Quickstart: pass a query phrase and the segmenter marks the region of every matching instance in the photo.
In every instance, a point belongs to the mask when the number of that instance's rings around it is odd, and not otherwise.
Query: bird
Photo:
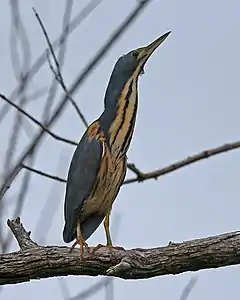
[[[125,178],[127,169],[127,154],[133,135],[138,107],[138,77],[144,73],[144,67],[147,61],[154,51],[161,45],[171,32],[171,30],[155,40],[147,46],[133,50],[122,56],[118,59],[114,67],[105,93],[104,102],[104,108],[100,117],[91,123],[84,133],[74,152],[70,165],[67,178],[64,206],[64,216],[65,222],[63,230],[63,239],[65,243],[69,243],[75,240],[71,247],[70,252],[78,245],[80,246],[80,259],[83,258],[84,248],[90,253],[90,249],[86,241],[97,229],[104,219],[104,226],[107,242],[105,246],[100,244],[93,249],[93,252],[102,247],[114,248],[118,249],[123,247],[113,246],[110,231],[110,216],[113,204],[119,192]]]

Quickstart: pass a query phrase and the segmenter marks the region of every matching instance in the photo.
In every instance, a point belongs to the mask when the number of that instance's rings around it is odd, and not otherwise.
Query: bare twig
[[[18,0],[11,0],[10,5],[12,14],[11,39],[11,52],[12,64],[14,71],[15,77],[20,83],[22,95],[20,99],[20,107],[24,107],[28,101],[28,99],[24,93],[27,87],[27,82],[25,74],[30,66],[31,50],[30,45],[27,34],[21,19]],[[20,131],[22,123],[22,116],[18,111],[12,128],[12,132],[9,139],[8,146],[6,153],[4,167],[4,175],[6,175],[11,167],[12,160],[16,151],[17,147],[17,143],[20,135]],[[21,65],[20,59],[18,53],[18,41],[20,42],[21,47],[22,59],[23,61]]]
[[[240,148],[240,140],[232,143],[226,144],[210,149],[203,151],[179,161],[178,161],[163,168],[158,170],[147,173],[140,172],[133,164],[128,164],[129,169],[134,172],[137,170],[136,173],[139,177],[128,179],[125,180],[123,184],[129,184],[133,182],[141,182],[145,180],[152,179],[156,179],[161,176],[168,173],[172,172],[186,166],[196,162],[222,153]],[[66,179],[53,175],[43,171],[31,168],[23,163],[21,166],[35,173],[48,178],[64,183],[66,183]]]
[[[28,103],[32,102],[37,100],[43,96],[47,93],[47,88],[42,88],[35,91],[31,94],[26,96],[28,100]],[[26,119],[23,119],[22,122],[22,127],[28,138],[29,137],[33,135],[33,133],[32,127]],[[20,107],[19,104],[18,107]]]
[[[196,162],[210,157],[215,155],[233,150],[240,148],[240,141],[236,141],[236,142],[225,144],[218,147],[203,151],[194,155],[188,157],[180,161],[176,162],[161,169],[146,173],[141,172],[137,169],[138,170],[137,177],[125,180],[124,184],[129,184],[135,182],[141,182],[150,179],[156,179],[161,176],[168,173],[172,172],[186,166]]]
[[[29,100],[29,102],[32,101],[38,100],[40,98],[44,96],[47,92],[47,87],[42,87],[44,88],[41,88],[35,91],[31,94],[30,94],[27,96]]]
[[[135,172],[135,174],[138,178],[142,178],[142,172],[134,165],[136,164],[130,163],[128,165],[128,169],[132,171],[134,174]]]
[[[71,33],[73,33],[76,28],[92,13],[103,0],[92,0],[83,8],[69,24],[68,29],[68,35],[69,37]],[[39,57],[32,66],[30,70],[26,73],[26,78],[25,80],[31,81],[40,69],[44,64],[46,60],[46,58],[45,51],[43,54],[39,56]],[[21,95],[22,91],[22,88],[21,83],[12,93],[10,97],[8,98],[10,98],[14,101],[16,97]],[[0,123],[1,123],[9,110],[10,107],[6,104],[6,106],[5,104],[0,112]],[[62,39],[62,33],[53,43],[53,48],[56,49],[61,45]],[[64,34],[65,32],[66,28],[65,30],[64,28]]]
[[[71,145],[77,146],[79,144],[78,143],[72,140],[67,139],[60,136],[56,134],[51,131],[39,121],[19,106],[9,99],[4,95],[0,93],[0,98],[1,98],[5,101],[11,105],[37,125],[43,129],[55,139],[59,141],[61,141]],[[136,168],[134,164],[127,164],[128,168],[133,172],[140,178],[142,173]],[[44,176],[44,172],[43,172],[36,170],[35,169],[36,173],[37,173]],[[49,175],[45,173],[46,175],[46,177],[50,177],[51,178],[56,176]],[[62,181],[64,182],[66,181],[61,179],[58,181]],[[28,167],[24,165],[25,169],[26,168]],[[59,180],[56,178],[52,178],[57,180]],[[34,169],[31,170],[34,172]]]
[[[66,179],[53,175],[50,174],[42,171],[40,170],[38,170],[29,166],[25,164],[21,164],[21,167],[26,169],[37,174],[45,177],[48,178],[52,179],[59,182],[66,183]]]
[[[88,123],[82,112],[81,112],[74,99],[70,96],[68,91],[62,78],[62,75],[58,75],[62,73],[59,73],[54,70],[54,68],[51,63],[50,59],[48,60],[50,68],[52,71],[57,81],[62,87],[68,98],[71,104],[72,104],[76,111],[78,115],[84,124],[86,128],[87,126],[88,128]]]
[[[93,255],[85,250],[84,255],[84,259],[79,260],[79,249],[74,249],[71,254],[68,247],[61,247],[53,246],[43,247],[39,246],[26,248],[20,245],[25,245],[30,236],[19,221],[7,221],[22,249],[16,252],[0,255],[0,285],[12,284],[22,282],[26,282],[34,279],[47,278],[55,276],[80,275],[98,276],[99,275],[108,275],[108,270],[113,269],[117,265],[130,265],[130,267],[116,270],[117,272],[110,274],[113,276],[125,279],[140,279],[149,278],[171,274],[178,274],[189,271],[193,272],[199,270],[216,268],[240,264],[240,231],[231,232],[215,236],[178,243],[172,243],[164,247],[145,249],[117,250],[104,248],[98,249],[98,255]]]
[[[14,181],[16,177],[22,169],[22,167],[20,164],[17,169],[16,167],[14,174],[13,172],[12,175],[9,179],[8,184],[7,184],[3,186],[2,195],[4,195],[10,187],[13,182]],[[2,199],[1,194],[0,196],[0,202]]]
[[[50,55],[47,55],[50,68],[52,71],[57,81],[61,86],[66,94],[71,104],[72,104],[80,118],[86,127],[88,126],[88,124],[84,116],[77,105],[74,99],[70,96],[66,86],[64,82],[63,77],[61,73],[61,70],[60,65],[56,56],[54,52],[53,48],[51,44],[50,39],[42,21],[39,15],[34,8],[33,8],[35,15],[40,25],[47,42],[49,49],[50,52],[53,58],[54,62],[56,66],[56,71],[54,68],[51,63],[49,56]],[[52,95],[51,98],[52,100]]]
[[[181,295],[180,300],[187,300],[188,297],[196,284],[197,280],[197,277],[195,276],[191,278],[191,279],[183,290],[182,294]]]
[[[32,241],[30,237],[31,231],[27,232],[20,222],[20,218],[19,217],[13,222],[8,219],[7,224],[11,230],[17,241],[20,248],[21,249],[27,249],[34,248],[38,246],[38,244]]]
[[[111,279],[113,280],[110,280],[109,284],[105,285],[105,300],[114,300],[114,281],[112,277]]]
[[[60,69],[61,70],[62,69],[64,62],[65,55],[67,47],[67,41],[69,26],[69,22],[70,22],[73,4],[73,0],[66,0],[65,5],[65,9],[63,19],[63,26],[61,35],[62,37],[60,44],[58,58],[58,60],[55,56],[55,54],[52,46],[48,37],[48,35],[38,14],[36,15],[36,11],[34,10],[36,16],[38,21],[39,22],[44,34],[47,41],[51,48],[51,50],[54,54],[57,63],[57,67],[61,75]],[[46,122],[49,120],[51,109],[57,90],[58,86],[58,82],[56,81],[57,77],[53,79],[50,87],[49,92],[44,109],[43,114],[43,121]]]
[[[104,45],[98,52],[95,56],[88,64],[72,85],[69,90],[69,94],[71,95],[76,92],[79,87],[84,81],[90,73],[99,62],[102,57],[108,52],[111,47],[118,39],[135,19],[151,1],[152,0],[146,0],[139,3],[136,7],[122,23],[116,31],[110,37]],[[15,169],[18,169],[19,167],[25,160],[29,155],[31,153],[35,150],[44,135],[45,131],[43,128],[35,137],[30,145],[19,158],[16,164],[10,171],[6,177],[0,189],[0,199],[3,198],[4,194],[3,192],[6,191],[5,186],[9,186],[9,180],[15,172]],[[60,101],[52,116],[48,122],[47,121],[46,128],[51,127],[54,123],[60,116],[64,110],[68,102],[68,98],[65,94]]]
[[[23,74],[27,73],[31,62],[31,49],[29,39],[28,39],[26,30],[21,19],[19,4],[19,0],[10,0],[11,16],[12,21],[11,22],[11,34],[10,38],[11,52],[11,59],[15,77],[18,80],[24,76]],[[22,62],[21,62],[18,51],[18,41],[20,44],[22,57]],[[21,91],[22,89],[22,82],[20,81]]]
[[[1,98],[5,101],[11,105],[37,125],[43,129],[55,139],[59,141],[61,141],[71,145],[77,146],[78,144],[77,142],[64,138],[56,134],[51,131],[39,121],[19,106],[9,99],[4,95],[0,93],[0,98]],[[56,180],[61,182],[65,182],[65,179],[62,179],[56,176],[50,175],[41,171],[29,168],[29,170],[39,174]],[[145,175],[139,171],[135,166],[133,163],[127,165],[130,170],[136,174],[139,179],[143,177]],[[85,125],[87,125],[87,123],[85,124],[85,119],[83,116],[83,121]],[[27,166],[23,164],[24,168],[28,168]]]
[[[23,115],[30,119],[33,122],[40,127],[46,132],[50,135],[55,139],[59,141],[61,141],[71,145],[78,145],[78,143],[68,139],[62,137],[52,132],[45,126],[39,121],[31,115],[28,113],[18,105],[13,102],[4,95],[0,93],[0,98],[7,102],[15,108]]]

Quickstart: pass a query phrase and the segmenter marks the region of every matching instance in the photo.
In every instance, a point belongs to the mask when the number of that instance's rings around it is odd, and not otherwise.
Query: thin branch
[[[128,165],[128,169],[132,171],[134,174],[135,172],[135,174],[138,178],[142,178],[142,172],[134,165],[136,164],[130,163]]]
[[[0,98],[7,102],[15,108],[23,115],[30,119],[33,122],[40,127],[51,136],[55,139],[59,141],[61,141],[71,145],[78,145],[78,143],[68,139],[62,137],[52,132],[45,126],[39,121],[38,120],[28,113],[18,105],[13,102],[4,95],[0,93]]]
[[[44,96],[47,92],[47,88],[45,87],[40,89],[39,89],[33,92],[32,94],[28,95],[27,94],[28,103],[35,101]],[[29,137],[33,135],[33,131],[32,127],[28,121],[29,120],[23,119],[22,127],[24,131],[28,138]],[[17,106],[20,107],[20,105]],[[21,107],[22,109],[24,108],[22,107]]]
[[[47,178],[52,179],[59,182],[66,183],[66,179],[53,175],[50,174],[42,171],[40,170],[38,170],[29,166],[25,164],[22,164],[21,167],[26,169],[39,175],[43,176]]]
[[[27,103],[28,99],[25,94],[27,86],[27,82],[25,74],[29,68],[31,59],[31,49],[27,34],[21,19],[19,4],[18,0],[11,0],[10,3],[12,20],[10,45],[13,70],[14,70],[15,77],[20,83],[22,97],[21,95],[20,100],[20,107],[24,107]],[[14,155],[16,153],[17,145],[20,135],[20,131],[22,124],[22,114],[16,111],[16,116],[12,128],[12,132],[9,139],[5,158],[4,169],[4,175],[7,175],[11,166]],[[22,60],[22,64],[20,61],[18,50],[18,42],[20,42],[21,48]]]
[[[169,165],[161,169],[147,173],[140,172],[133,164],[128,164],[128,167],[131,171],[136,172],[139,177],[128,179],[125,180],[123,184],[129,184],[135,182],[141,182],[150,179],[156,179],[161,176],[168,173],[172,172],[201,160],[226,152],[234,150],[240,147],[240,140],[232,143],[226,144],[207,150],[201,152]],[[28,166],[25,164],[20,165],[30,171],[45,177],[64,183],[66,183],[66,179],[56,176]]]
[[[110,280],[109,284],[105,286],[105,300],[114,300],[114,281],[112,280]]]
[[[9,4],[11,9],[11,32],[10,43],[11,49],[10,49],[12,65],[14,72],[15,77],[18,81],[20,77],[21,78],[25,77],[23,74],[27,72],[30,66],[31,62],[31,48],[26,29],[25,28],[21,19],[19,4],[19,0],[10,0]],[[18,42],[20,43],[22,55],[22,63],[20,60],[18,50]],[[21,91],[22,89],[22,82],[20,81]]]
[[[188,157],[180,161],[178,161],[163,168],[150,172],[145,173],[140,171],[132,162],[127,165],[130,170],[136,174],[136,177],[125,180],[124,184],[127,184],[136,182],[140,182],[151,179],[157,179],[161,176],[177,170],[181,168],[191,164],[218,154],[226,152],[240,148],[240,140],[235,142],[226,144],[219,146],[215,148],[209,149]],[[64,138],[52,132],[40,122],[15,103],[14,103],[4,95],[0,93],[0,97],[18,110],[32,121],[43,129],[55,139],[66,143],[72,145],[77,146],[78,144],[77,142]],[[66,180],[57,176],[46,173],[36,169],[30,168],[24,164],[21,165],[25,168],[27,168],[31,171],[43,176],[62,182],[66,182]]]
[[[60,44],[57,62],[58,67],[59,71],[60,72],[64,64],[66,50],[67,48],[67,41],[69,26],[69,22],[70,22],[73,5],[73,0],[66,0],[65,4],[65,8],[63,18],[63,26],[61,35],[62,37]],[[52,81],[49,91],[45,106],[44,105],[43,117],[43,121],[46,122],[50,119],[49,118],[51,110],[58,87],[58,83],[55,77]],[[49,40],[47,34],[47,41]],[[41,21],[40,23],[40,28],[41,26]],[[45,28],[43,26],[44,30],[45,32]],[[52,47],[52,51],[54,51],[53,49]]]
[[[63,77],[61,73],[61,70],[60,65],[53,49],[50,39],[43,23],[39,15],[33,7],[33,10],[38,21],[45,37],[49,48],[49,50],[53,58],[54,62],[56,66],[56,71],[52,65],[48,53],[47,55],[50,68],[52,71],[57,81],[61,86],[66,94],[68,98],[68,99],[75,109],[78,115],[86,127],[88,127],[88,124],[84,116],[80,110],[74,99],[70,96],[66,86],[64,82]]]
[[[132,164],[129,165],[131,165],[137,170],[138,170],[137,177],[125,180],[124,184],[129,184],[135,182],[140,182],[151,179],[157,179],[161,176],[168,173],[175,171],[181,168],[199,161],[216,155],[222,153],[234,150],[240,148],[240,141],[236,141],[236,142],[225,144],[218,147],[203,151],[194,155],[188,157],[180,161],[178,161],[161,169],[146,173],[141,172]]]
[[[72,85],[69,90],[69,94],[71,95],[76,92],[79,87],[84,81],[91,72],[97,65],[103,57],[110,49],[113,44],[119,39],[124,32],[143,10],[148,4],[150,4],[151,0],[146,0],[140,2],[136,7],[122,23],[114,33],[110,37],[100,50],[99,50],[95,56],[87,65],[82,72],[76,79]],[[29,155],[31,153],[35,150],[45,133],[45,129],[42,129],[35,137],[32,142],[29,146],[20,157],[15,165],[10,171],[6,177],[0,189],[0,199],[2,199],[6,190],[6,186],[10,185],[9,184],[9,180],[13,177],[12,176],[19,167],[25,160]],[[60,101],[52,116],[46,125],[46,129],[50,127],[56,122],[63,112],[68,102],[68,98],[65,94]]]
[[[187,300],[188,296],[189,296],[193,289],[196,284],[197,280],[197,277],[195,276],[191,278],[191,279],[183,290],[182,294],[181,295],[180,300]]]
[[[216,268],[240,264],[240,231],[231,232],[215,236],[178,243],[171,243],[167,246],[155,248],[147,249],[115,250],[113,249],[101,248],[96,255],[89,254],[85,250],[83,259],[79,260],[79,249],[75,249],[69,254],[70,248],[53,246],[43,247],[34,243],[29,241],[29,235],[18,219],[15,221],[7,221],[20,246],[20,251],[6,254],[0,255],[0,285],[13,284],[37,279],[71,275],[81,275],[96,276],[100,275],[111,276],[127,279],[143,279],[172,274],[174,275],[189,271],[194,272],[199,270]],[[29,248],[26,243],[30,243]]]
[[[44,88],[41,88],[35,91],[31,94],[30,94],[27,96],[29,100],[29,101],[33,101],[37,100],[42,97],[45,96],[46,92],[47,94],[47,87],[42,87]]]
[[[62,277],[59,277],[58,279],[59,287],[61,291],[63,299],[65,300],[69,300],[71,297],[70,298],[70,293],[67,283],[66,279]]]
[[[68,29],[68,36],[70,36],[75,30],[97,7],[104,0],[92,0],[83,8],[69,24]],[[40,69],[44,64],[46,60],[46,56],[44,51],[44,53],[39,56],[39,57],[32,66],[30,70],[26,73],[26,80],[31,81],[29,80],[33,80],[34,76],[38,73]],[[21,95],[22,91],[22,87],[20,84],[16,89],[12,91],[11,95],[9,98],[13,99],[14,102],[16,98],[16,97]],[[0,112],[0,123],[1,123],[8,112],[10,107],[6,104],[7,105],[3,105],[3,107],[1,111]],[[62,33],[53,43],[53,48],[56,49],[60,46],[61,46],[62,38]],[[64,34],[66,29],[65,27],[64,32]]]
[[[59,141],[61,141],[71,145],[77,146],[79,144],[78,143],[72,140],[67,139],[60,136],[56,134],[51,131],[39,121],[23,109],[18,105],[9,99],[4,95],[0,93],[0,98],[1,98],[5,101],[11,105],[37,125],[41,128],[43,129],[51,136],[55,139]],[[140,176],[141,176],[141,174],[139,170],[137,170],[134,164],[127,164],[128,168],[137,175]],[[56,176],[49,175],[45,173],[37,170],[35,170],[36,172],[37,173],[44,176],[44,174],[46,174],[46,177],[51,177],[49,178],[55,179],[59,181],[65,182],[65,180],[63,179],[58,180],[56,177]],[[31,170],[34,172],[34,169]],[[27,168],[26,166],[23,167]]]
[[[13,182],[22,169],[22,166],[20,165],[19,164],[18,168],[16,168],[14,173],[11,174],[11,178],[10,176],[8,182],[6,185],[2,185],[2,193],[3,197],[4,195],[10,187]],[[1,194],[0,196],[0,202],[2,199]]]
[[[69,100],[71,104],[72,104],[76,111],[78,115],[84,124],[86,128],[87,126],[88,128],[88,123],[82,112],[81,112],[74,99],[70,96],[68,91],[62,78],[62,75],[58,75],[62,73],[59,73],[54,70],[54,68],[51,63],[50,59],[48,59],[49,66],[55,77],[55,78],[60,85],[61,85]],[[48,53],[47,56],[48,57],[49,57]]]

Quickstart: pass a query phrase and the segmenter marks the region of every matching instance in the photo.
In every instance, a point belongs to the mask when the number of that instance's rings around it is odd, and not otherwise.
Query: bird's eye
[[[138,57],[138,51],[136,50],[132,52],[132,56],[137,57]]]

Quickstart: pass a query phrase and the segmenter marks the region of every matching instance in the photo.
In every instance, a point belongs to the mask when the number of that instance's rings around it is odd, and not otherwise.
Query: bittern
[[[89,126],[82,137],[73,155],[68,174],[67,180],[64,210],[65,222],[63,233],[63,238],[64,242],[68,243],[76,239],[71,249],[73,249],[76,245],[80,244],[80,255],[82,258],[84,246],[89,250],[86,240],[90,237],[103,221],[107,240],[106,247],[114,247],[110,236],[109,221],[112,206],[118,194],[125,177],[127,168],[127,152],[133,135],[138,105],[138,78],[144,71],[144,65],[157,47],[166,39],[170,32],[168,32],[157,39],[146,47],[138,48],[119,58],[115,65],[108,84],[104,100],[104,110],[100,117]]]

